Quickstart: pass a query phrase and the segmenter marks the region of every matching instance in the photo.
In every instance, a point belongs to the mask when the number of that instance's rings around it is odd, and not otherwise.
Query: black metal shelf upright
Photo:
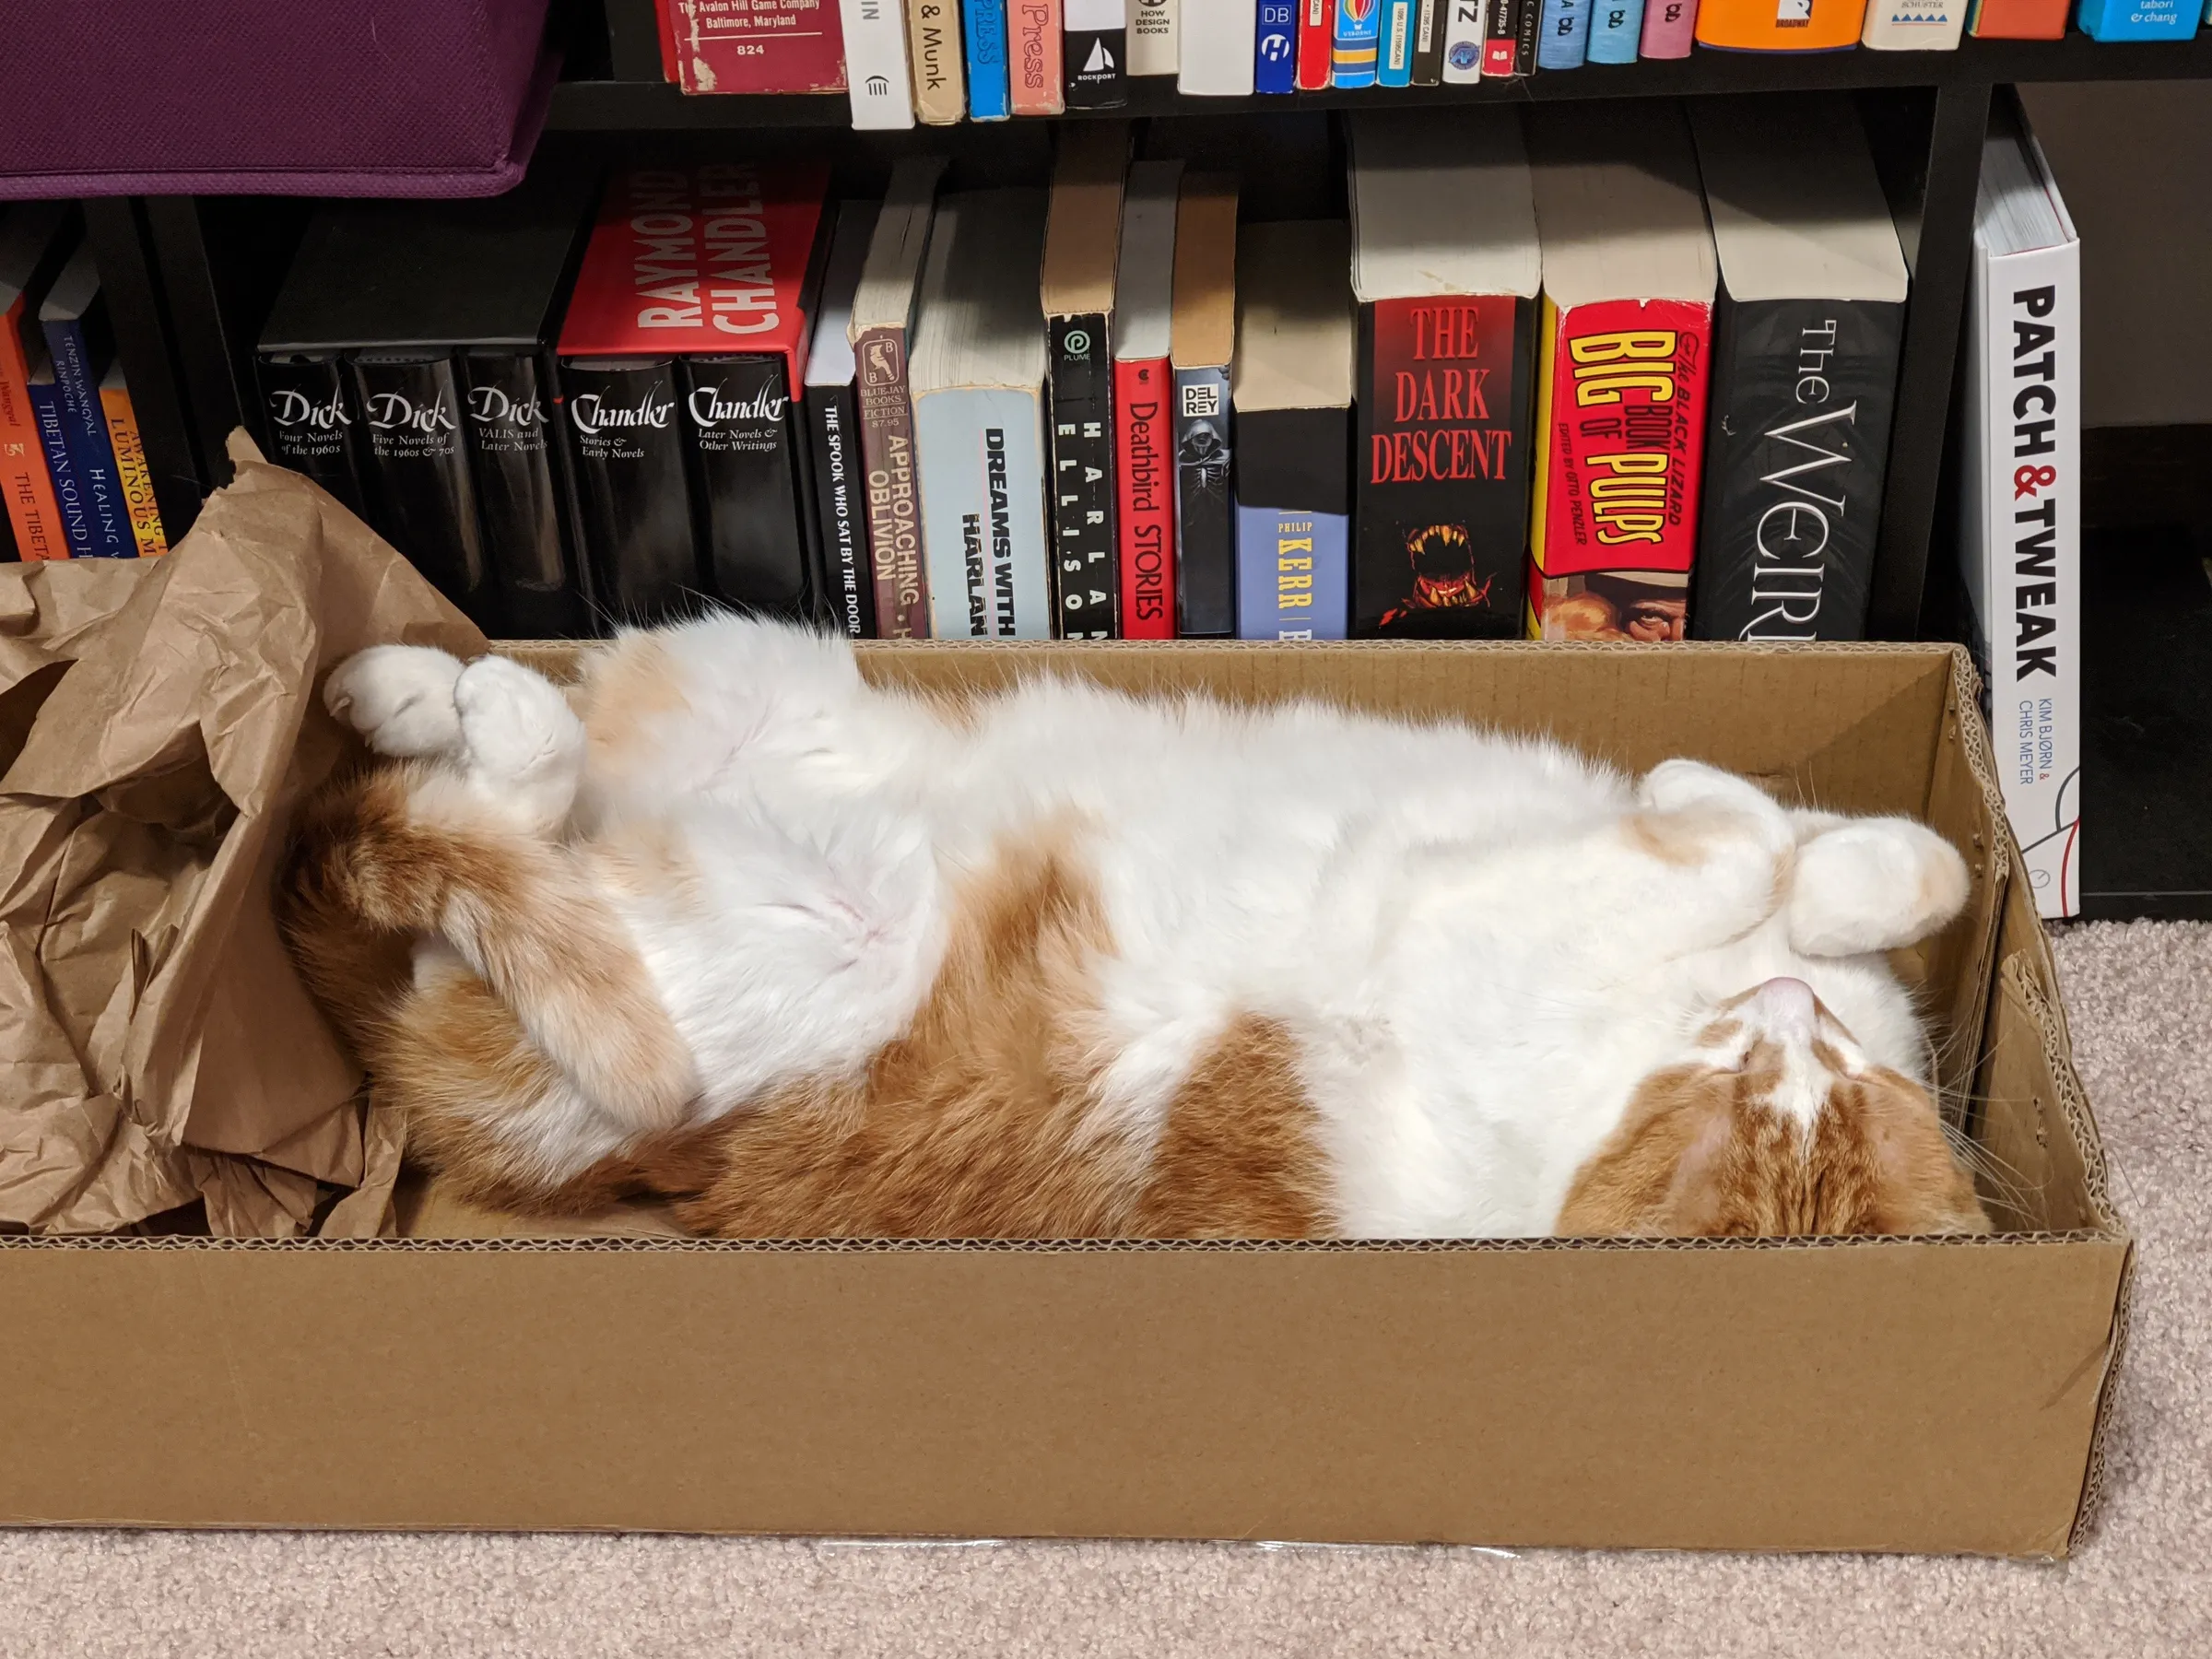
[[[2017,83],[2212,78],[2212,30],[2193,42],[2101,44],[2077,34],[2057,41],[1966,41],[1957,52],[1780,53],[1717,53],[1455,87],[1341,91],[1236,99],[1184,99],[1164,79],[1135,80],[1124,108],[1095,113],[1159,120],[1283,115],[1305,111],[1836,90],[1861,96],[1912,275],[1869,623],[1875,638],[1912,639],[1922,632],[1970,267],[1974,193],[1993,98]],[[254,286],[280,275],[286,236],[296,237],[306,206],[170,197],[88,204],[88,223],[98,244],[165,519],[180,529],[229,471],[222,437],[250,412],[252,329],[267,299]],[[843,97],[685,96],[662,79],[653,0],[604,0],[609,78],[571,80],[556,88],[547,125],[556,143],[610,145],[751,132],[776,147],[814,147],[848,122]],[[912,146],[1014,144],[1013,132],[1044,124],[1027,119],[999,125],[839,136],[848,152],[887,156]]]

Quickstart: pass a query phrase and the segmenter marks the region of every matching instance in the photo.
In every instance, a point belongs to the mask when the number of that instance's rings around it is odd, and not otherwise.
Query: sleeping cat
[[[1786,810],[1743,779],[1683,759],[1631,782],[1559,745],[1299,703],[1245,709],[1194,697],[1145,700],[1050,676],[964,703],[868,687],[842,641],[752,618],[720,618],[626,637],[590,657],[573,699],[524,665],[394,645],[360,653],[326,682],[326,705],[388,760],[337,782],[303,813],[278,900],[288,939],[311,982],[409,1121],[410,1147],[479,1203],[542,1212],[589,1210],[627,1193],[667,1194],[692,1230],[734,1237],[1474,1237],[1987,1231],[1988,1224],[1931,1103],[1922,1027],[1879,954],[1942,927],[1969,896],[1966,866],[1946,841],[1911,821]]]

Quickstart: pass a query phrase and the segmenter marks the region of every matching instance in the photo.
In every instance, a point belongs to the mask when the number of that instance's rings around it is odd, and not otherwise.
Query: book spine
[[[712,594],[728,604],[793,617],[802,614],[807,597],[806,558],[801,521],[795,427],[784,361],[781,356],[689,357],[680,361],[684,429],[699,493],[698,523]]]
[[[1676,60],[1688,57],[1694,46],[1698,0],[1646,0],[1639,48],[1640,58],[1658,60]]]
[[[356,359],[350,364],[368,439],[367,479],[374,525],[428,580],[465,613],[492,631],[492,591],[470,472],[460,429],[460,394],[452,359],[387,362]]]
[[[1505,295],[1384,300],[1360,307],[1356,457],[1353,631],[1359,636],[1510,637],[1520,629],[1524,613],[1530,436],[1534,393],[1535,302]]]
[[[1100,640],[1115,638],[1119,605],[1112,389],[1113,369],[1105,314],[1052,318],[1049,338],[1054,618],[1057,638]]]
[[[105,422],[115,458],[118,485],[132,532],[135,554],[140,557],[155,557],[168,552],[168,545],[144,452],[143,441],[127,386],[106,382],[100,393]]]
[[[19,559],[39,560],[67,557],[67,543],[30,394],[29,371],[21,333],[22,302],[18,300],[0,314],[0,485]]]
[[[1998,777],[2040,915],[2053,919],[2076,914],[2079,905],[2080,734],[2079,390],[2078,243],[1994,258],[1978,250],[1975,295],[1979,374],[1970,382],[1967,418],[1978,428],[1981,545],[1967,549],[1981,566],[1970,582],[1979,623],[1976,642],[1985,665],[1987,709]]]
[[[1594,0],[1586,60],[1592,64],[1617,65],[1634,63],[1638,58],[1646,0]]]
[[[915,103],[919,119],[927,125],[957,124],[967,113],[960,17],[958,0],[909,0],[907,14]]]
[[[908,63],[907,25],[901,0],[838,0],[852,126],[857,130],[902,130],[915,125],[915,110]]]
[[[917,400],[915,425],[933,629],[936,638],[1043,640],[1052,635],[1046,564],[1041,415],[1034,395],[1016,389],[966,388],[931,394]]]
[[[81,322],[45,323],[44,331],[53,359],[55,390],[66,448],[76,477],[90,533],[90,546],[83,551],[97,557],[135,558],[136,550],[117,476],[116,463],[98,391],[99,379]]]
[[[461,358],[471,472],[484,547],[499,592],[500,618],[515,638],[573,638],[582,634],[588,615],[576,582],[574,559],[565,535],[566,523],[547,396],[550,378],[535,351],[470,352]]]
[[[854,382],[808,387],[806,397],[822,554],[822,590],[831,626],[850,639],[874,638],[876,630],[873,582],[861,480],[858,394]]]
[[[2204,8],[2192,0],[2082,0],[2078,19],[2084,32],[2101,41],[2141,40],[2176,41],[2193,39],[2203,18]]]
[[[1233,637],[1236,632],[1236,524],[1231,489],[1233,437],[1229,374],[1224,368],[1176,370],[1175,475],[1176,499],[1174,516],[1179,635],[1188,638]]]
[[[917,484],[914,415],[908,393],[905,338],[902,330],[880,329],[865,332],[855,343],[863,461],[865,468],[865,512],[871,554],[877,637],[887,639],[930,638],[930,608]]]
[[[1415,45],[1411,84],[1418,86],[1441,85],[1449,0],[1415,0]]]
[[[1662,641],[1686,638],[1689,574],[1694,559],[1711,365],[1711,306],[1680,300],[1608,300],[1582,305],[1561,314],[1547,298],[1541,331],[1535,502],[1531,512],[1532,605],[1545,637]]]
[[[32,382],[29,389],[29,404],[42,448],[44,463],[57,503],[57,521],[61,533],[56,551],[49,557],[68,558],[93,556],[92,529],[75,467],[66,445],[65,423],[57,391],[51,381]]]
[[[1335,0],[1297,0],[1297,45],[1293,84],[1298,90],[1324,90],[1331,85]]]
[[[1524,77],[1536,72],[1536,56],[1542,14],[1542,0],[1515,0],[1513,50],[1511,75]]]
[[[1120,107],[1127,101],[1126,75],[1135,25],[1126,18],[1123,0],[1066,0],[1064,42],[1064,75],[1065,105],[1071,109],[1104,109]],[[1171,12],[1165,22],[1171,30],[1174,25]]]
[[[560,366],[582,545],[594,598],[612,622],[627,626],[651,626],[696,611],[701,578],[685,465],[676,364],[672,359],[607,364],[590,359],[567,359]]]
[[[1180,65],[1177,89],[1185,96],[1252,96],[1256,22],[1256,0],[1187,0],[1180,18]]]
[[[1540,15],[1541,0],[1488,0],[1484,53],[1480,74],[1485,77],[1507,78],[1527,72],[1521,67],[1520,50],[1525,16]]]
[[[1860,42],[1869,49],[1886,51],[1956,51],[1962,38],[1966,0],[1868,0]]]
[[[659,0],[665,22],[665,49],[685,93],[827,93],[845,91],[845,43],[837,0],[783,0],[774,8],[759,11],[724,0]]]
[[[1853,301],[1724,301],[1715,317],[1711,418],[1690,618],[1693,638],[1757,641],[1856,640],[1864,637],[1903,324],[1902,305]]]
[[[1537,65],[1540,70],[1559,71],[1583,66],[1585,58],[1592,0],[1543,0],[1540,41],[1537,50]]]
[[[1010,105],[1013,115],[1049,116],[1063,113],[1065,107],[1062,90],[1062,0],[1008,0]]]
[[[1978,0],[1969,25],[1970,32],[1979,38],[2038,40],[2062,40],[2066,32],[2068,15],[2067,0]]]
[[[1332,86],[1338,88],[1367,87],[1377,83],[1384,0],[1337,0],[1332,63]]]
[[[307,477],[358,516],[367,515],[358,449],[357,414],[338,359],[323,356],[286,356],[261,358],[256,371],[276,462]]]
[[[1249,640],[1340,640],[1347,636],[1349,593],[1348,547],[1350,503],[1347,467],[1350,409],[1341,407],[1237,413],[1236,479],[1238,637]]]
[[[1181,42],[1180,15],[1182,0],[1128,0],[1126,14],[1127,47],[1126,59],[1127,74],[1134,76],[1176,76],[1180,68]]]
[[[1392,88],[1410,85],[1413,55],[1413,0],[1382,0],[1382,18],[1377,70],[1377,84]]]
[[[1176,605],[1172,371],[1166,358],[1114,362],[1114,399],[1119,490],[1118,532],[1122,601],[1120,636],[1131,640],[1171,640],[1176,635]]]
[[[1011,112],[1006,0],[962,0],[970,118],[978,121],[1006,119]]]
[[[1257,0],[1254,53],[1254,92],[1265,94],[1286,94],[1296,89],[1299,9],[1297,0]]]
[[[1706,46],[1735,50],[1796,52],[1843,50],[1858,44],[1867,0],[1700,0],[1695,27],[1696,41]]]
[[[1469,84],[1480,79],[1488,11],[1486,0],[1444,0],[1445,22],[1441,80],[1443,84]]]

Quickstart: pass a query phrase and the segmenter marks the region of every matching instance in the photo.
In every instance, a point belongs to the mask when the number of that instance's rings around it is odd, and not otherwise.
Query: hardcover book
[[[71,205],[51,201],[18,203],[0,209],[0,487],[18,559],[38,560],[69,557],[69,547],[30,392],[31,361],[44,357],[42,335],[35,325],[37,312],[53,279],[70,253],[74,229]]]
[[[1526,112],[1544,286],[1531,531],[1530,631],[1547,639],[1671,641],[1685,639],[1705,440],[1716,262],[1688,129],[1677,106],[1541,107]]]
[[[1809,52],[1850,49],[1859,42],[1867,0],[1700,0],[1694,28],[1696,42],[1710,47],[1745,51]]]
[[[1295,90],[1297,72],[1297,34],[1300,10],[1296,0],[1257,0],[1254,64],[1254,92],[1264,94],[1282,94]]]
[[[1188,638],[1232,637],[1236,632],[1236,524],[1231,489],[1234,438],[1230,378],[1236,338],[1237,182],[1234,175],[1185,171],[1179,191],[1174,255],[1171,360],[1174,374],[1175,559],[1178,636]]]
[[[55,400],[71,467],[80,494],[87,541],[74,550],[80,556],[134,558],[136,550],[98,389],[114,353],[90,245],[81,244],[55,277],[38,312],[53,365]]]
[[[1006,0],[1010,37],[1009,47],[1010,103],[1013,115],[1046,116],[1061,114],[1065,107],[1062,90],[1063,53],[1061,0]]]
[[[1801,93],[1689,108],[1720,267],[1708,450],[1691,614],[1692,638],[1772,641],[1864,638],[1903,327],[1908,273],[1859,119],[1847,97]]]
[[[679,410],[681,398],[677,360],[672,357],[586,357],[563,359],[560,369],[582,545],[588,558],[594,602],[617,625],[649,626],[697,613],[706,584],[694,528]]]
[[[809,559],[792,388],[801,383],[819,270],[826,164],[725,161],[629,168],[608,182],[559,342],[564,367],[589,358],[681,357],[676,389],[679,413],[673,429],[698,493],[693,543],[709,594],[728,603],[789,612],[803,604]],[[681,566],[673,548],[654,568]]]
[[[1969,0],[1867,0],[1860,43],[1870,49],[1887,51],[1954,51],[1959,43]]]
[[[930,637],[928,593],[917,484],[913,416],[909,382],[908,349],[921,274],[931,236],[937,184],[946,164],[941,157],[906,158],[894,165],[855,294],[848,332],[855,358],[866,512],[877,636],[888,640]]]
[[[1978,38],[2047,40],[2061,40],[2066,32],[2069,9],[2068,0],[1975,0],[1970,14],[1968,31]]]
[[[1176,76],[1180,69],[1181,47],[1180,16],[1182,0],[1129,0],[1126,7],[1127,74],[1135,76]]]
[[[272,460],[308,477],[357,514],[367,517],[356,437],[358,420],[337,352],[265,352],[257,359],[256,371]]]
[[[826,265],[820,306],[807,359],[805,406],[810,445],[818,557],[815,582],[818,618],[850,638],[873,638],[876,633],[873,573],[868,547],[855,359],[848,333],[854,300],[877,217],[878,203],[846,200],[837,211]]]
[[[936,638],[1047,639],[1053,620],[1046,552],[1044,440],[1045,334],[1036,295],[1048,204],[1044,191],[1009,189],[949,194],[940,206],[923,280],[910,372],[933,633]]]
[[[907,14],[914,101],[920,121],[930,125],[953,124],[964,119],[967,110],[962,25],[959,0],[908,0]]]
[[[757,7],[752,0],[658,0],[665,61],[674,65],[673,76],[686,93],[830,93],[845,91],[844,42],[837,0],[780,0],[773,7]]]
[[[441,593],[486,629],[493,632],[492,585],[461,427],[461,391],[450,351],[419,349],[355,352],[349,362],[355,405],[362,411],[364,480],[377,527]]]
[[[1356,333],[1348,273],[1350,250],[1347,227],[1338,221],[1278,221],[1241,227],[1238,234],[1236,354],[1231,378],[1236,421],[1235,482],[1238,553],[1239,638],[1273,640],[1344,639],[1348,617],[1349,451]]]
[[[1125,639],[1169,640],[1176,635],[1176,584],[1174,568],[1174,397],[1171,347],[1175,235],[1182,162],[1145,159],[1130,168],[1115,281],[1114,418],[1120,597],[1118,636]]]
[[[1542,268],[1521,123],[1508,109],[1358,114],[1349,119],[1353,288],[1359,306],[1352,630],[1359,635],[1512,637],[1524,625],[1536,300]]]
[[[1130,41],[1130,26],[1125,19],[1123,0],[1067,0],[1065,28],[1064,65],[1065,100],[1069,109],[1108,109],[1126,103],[1127,54]]]
[[[542,349],[487,346],[460,352],[464,421],[485,557],[498,590],[500,624],[515,638],[538,639],[581,638],[590,632],[590,620],[570,548],[565,465],[557,422],[559,413],[553,373]]]
[[[1688,57],[1695,44],[1698,0],[1646,0],[1638,55],[1642,59],[1670,60]]]
[[[132,528],[135,552],[140,557],[160,556],[169,548],[145,455],[143,441],[122,365],[118,362],[110,365],[100,385],[100,397],[116,462],[118,483]]]
[[[1011,85],[1008,49],[1008,29],[1006,0],[962,0],[970,119],[979,121],[1006,119],[1011,113]]]
[[[1974,251],[1965,341],[1961,552],[1972,649],[1982,671],[1985,706],[2002,792],[2041,916],[2072,916],[2079,908],[2081,709],[2080,704],[2080,243],[2041,149],[2006,108],[1998,108],[1984,147],[1975,209]]]
[[[1119,579],[1112,398],[1115,276],[1130,137],[1125,123],[1108,121],[1062,126],[1049,204],[1040,292],[1048,346],[1053,606],[1056,637],[1098,640],[1116,636]]]
[[[1644,12],[1644,0],[1595,0],[1592,15],[1586,61],[1593,64],[1618,65],[1638,61]]]

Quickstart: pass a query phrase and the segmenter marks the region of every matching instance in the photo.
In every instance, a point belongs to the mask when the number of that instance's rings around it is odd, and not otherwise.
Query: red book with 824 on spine
[[[688,93],[833,93],[846,90],[841,21],[836,0],[656,0],[665,76]]]

